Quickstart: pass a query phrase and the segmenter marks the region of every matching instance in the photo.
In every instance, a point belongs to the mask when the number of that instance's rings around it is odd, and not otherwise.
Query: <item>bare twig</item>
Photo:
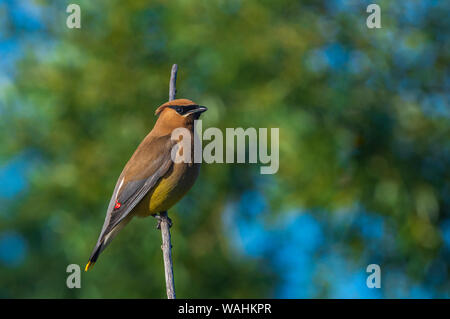
[[[176,93],[176,84],[178,67],[177,64],[173,64],[171,71],[171,76],[169,86],[169,101],[171,101],[175,99]]]
[[[171,223],[168,217],[167,212],[160,212],[160,226],[162,237],[162,245],[161,247],[163,251],[164,265],[165,270],[166,290],[168,299],[176,299],[174,285],[173,267],[171,251],[172,245],[171,247],[171,242],[170,225]]]
[[[170,230],[171,222],[168,217],[167,212],[161,212],[159,222],[160,227],[162,236],[162,245],[161,247],[163,251],[164,265],[165,270],[166,290],[168,299],[176,299],[174,284],[173,265],[171,251],[172,246],[171,243],[171,237]],[[178,68],[176,64],[173,64],[171,72],[171,76],[169,86],[169,101],[174,100],[176,93],[176,81]]]

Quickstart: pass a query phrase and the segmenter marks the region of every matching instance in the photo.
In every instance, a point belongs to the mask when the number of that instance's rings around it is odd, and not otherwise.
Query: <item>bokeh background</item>
[[[276,175],[259,175],[259,164],[204,164],[198,181],[188,195],[169,212],[174,222],[172,233],[176,296],[184,298],[238,297],[311,298],[449,298],[450,286],[450,187],[449,28],[450,1],[376,1],[381,7],[382,29],[366,28],[366,8],[372,1],[333,0],[329,1],[184,0],[164,1],[45,1],[9,0],[0,2],[0,298],[165,298],[160,233],[153,218],[136,220],[126,227],[102,255],[92,272],[82,273],[81,289],[66,288],[67,264],[85,265],[97,238],[116,179],[137,145],[153,126],[155,108],[167,100],[171,63],[179,63],[178,97],[190,98],[210,109],[203,117],[203,127],[280,127],[280,169]],[[66,28],[66,6],[72,2],[81,5],[82,29]],[[366,285],[366,265],[374,263],[381,265],[382,289],[369,289]]]

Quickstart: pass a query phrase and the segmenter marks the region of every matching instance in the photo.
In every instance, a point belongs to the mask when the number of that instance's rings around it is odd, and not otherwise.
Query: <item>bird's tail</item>
[[[102,243],[104,242],[102,241],[98,243],[94,249],[85,268],[85,271],[87,271],[94,266],[96,261],[97,261],[98,257],[105,247],[106,246]]]
[[[85,271],[87,271],[96,264],[94,263],[96,262],[93,262],[90,260],[89,260],[85,267]]]
[[[94,266],[94,265],[102,251],[108,246],[113,239],[120,231],[126,224],[128,224],[132,217],[132,215],[129,215],[124,219],[116,226],[109,232],[107,233],[106,234],[102,232],[93,251],[85,268],[85,271],[87,271]]]

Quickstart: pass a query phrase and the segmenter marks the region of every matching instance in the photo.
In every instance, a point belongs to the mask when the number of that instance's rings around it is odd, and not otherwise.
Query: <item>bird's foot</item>
[[[152,214],[153,217],[157,219],[158,222],[156,228],[160,230],[161,228],[161,223],[165,218],[167,221],[170,229],[172,226],[172,220],[166,215],[161,216],[161,215],[156,214]]]

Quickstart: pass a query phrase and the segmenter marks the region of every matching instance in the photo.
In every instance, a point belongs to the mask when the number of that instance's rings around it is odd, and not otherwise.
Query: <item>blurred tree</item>
[[[449,293],[450,218],[449,169],[450,147],[448,95],[449,90],[448,3],[420,1],[403,3],[382,1],[382,29],[366,29],[366,2],[316,1],[150,1],[78,1],[82,11],[81,29],[67,29],[65,22],[67,1],[39,1],[35,5],[7,2],[0,5],[3,43],[16,43],[18,60],[8,83],[1,87],[0,158],[3,163],[20,159],[27,174],[27,186],[16,196],[4,197],[6,213],[0,215],[0,233],[15,247],[23,246],[25,257],[18,266],[0,262],[0,297],[165,297],[160,235],[151,219],[131,223],[105,252],[92,273],[83,274],[81,290],[65,288],[66,266],[71,263],[84,264],[96,239],[114,183],[125,162],[155,122],[154,109],[167,99],[170,64],[179,63],[178,96],[192,99],[209,107],[202,127],[280,127],[280,170],[275,176],[261,176],[255,164],[204,164],[198,181],[183,203],[172,209],[175,280],[178,297],[334,297],[331,272],[336,270],[334,254],[322,255],[322,249],[343,254],[363,269],[374,259],[390,277],[397,272],[429,288],[438,296]],[[280,283],[297,280],[285,275],[303,273],[302,262],[290,263],[295,269],[280,269],[280,258],[314,258],[319,266],[306,280],[316,288],[304,295],[299,281],[297,291],[279,292]],[[255,251],[241,252],[235,242],[246,239],[256,220],[264,235],[254,243]],[[382,288],[383,296],[394,296],[391,283]],[[291,215],[304,217],[281,222]],[[384,229],[377,238],[377,225]]]

